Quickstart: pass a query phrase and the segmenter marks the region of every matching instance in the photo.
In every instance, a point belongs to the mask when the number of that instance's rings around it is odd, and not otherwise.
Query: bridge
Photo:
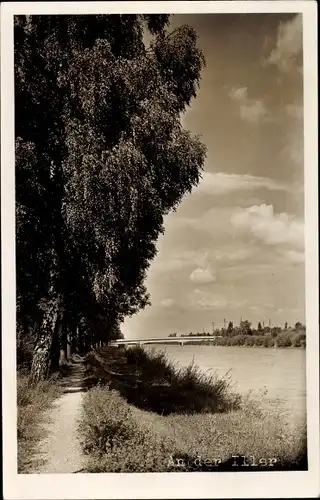
[[[204,341],[212,341],[223,336],[214,336],[212,335],[208,336],[204,335],[202,336],[194,336],[174,337],[152,338],[128,339],[119,339],[111,341],[107,344],[110,346],[131,345],[138,345],[140,346],[144,344],[176,344],[183,345],[189,343],[196,343]]]

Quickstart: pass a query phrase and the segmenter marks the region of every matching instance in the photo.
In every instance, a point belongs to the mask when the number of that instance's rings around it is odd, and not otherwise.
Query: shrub
[[[82,415],[79,427],[82,447],[85,453],[90,455],[88,467],[91,472],[131,472],[146,472],[155,470],[166,471],[166,465],[163,460],[164,456],[168,455],[174,444],[169,436],[163,436],[157,432],[145,416],[145,412],[141,411],[137,420],[133,408],[123,399],[117,391],[105,387],[91,389],[84,397]]]
[[[250,346],[250,347],[254,345],[254,337],[252,336],[246,336],[245,343],[246,346]]]
[[[102,391],[102,387],[97,387],[90,390],[84,397],[84,406],[86,410],[83,415],[80,428],[80,433],[85,437],[82,442],[82,445],[85,453],[105,453],[109,448],[113,448],[118,442],[129,440],[138,434],[139,429],[131,417],[130,407],[126,404],[124,400],[117,391],[110,390],[106,386]]]
[[[246,336],[239,334],[238,334],[231,338],[231,345],[241,346],[244,345]]]
[[[273,335],[268,335],[263,338],[263,345],[266,347],[273,347],[275,345],[275,341],[273,337],[271,336]]]
[[[292,345],[292,340],[290,334],[282,334],[277,337],[277,346],[280,347],[291,347]]]
[[[305,347],[306,343],[306,334],[301,332],[294,335],[293,334],[292,341],[292,346],[295,347]]]
[[[259,347],[263,346],[264,344],[264,338],[261,336],[254,336],[254,345],[258,346]]]

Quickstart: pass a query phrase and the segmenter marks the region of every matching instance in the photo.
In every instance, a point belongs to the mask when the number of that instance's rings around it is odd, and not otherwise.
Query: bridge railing
[[[141,344],[154,343],[178,343],[197,342],[205,340],[208,341],[214,340],[223,336],[186,336],[184,337],[176,337],[156,338],[152,338],[130,339],[117,339],[109,342],[109,345],[113,346],[116,345]]]

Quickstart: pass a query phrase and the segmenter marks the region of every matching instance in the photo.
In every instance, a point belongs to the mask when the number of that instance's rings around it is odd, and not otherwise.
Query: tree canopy
[[[66,341],[77,341],[83,348],[114,336],[124,318],[135,313],[150,302],[144,282],[147,270],[156,254],[156,241],[163,229],[163,217],[178,206],[184,195],[198,183],[205,157],[205,149],[199,138],[193,136],[181,126],[181,115],[196,95],[204,62],[203,54],[197,46],[197,35],[191,27],[185,25],[169,33],[169,15],[117,15],[49,16],[15,16],[16,203],[17,259],[17,316],[19,328],[22,333],[32,330],[37,333],[33,368],[35,379],[44,376],[58,351],[57,344],[64,350]],[[151,37],[150,45],[146,46],[144,34],[147,29]]]

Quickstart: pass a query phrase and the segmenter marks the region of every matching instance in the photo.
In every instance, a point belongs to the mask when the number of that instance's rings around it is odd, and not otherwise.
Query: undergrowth
[[[45,411],[50,408],[52,402],[62,393],[55,376],[48,380],[40,381],[37,385],[30,384],[28,375],[18,373],[17,382],[17,427],[18,449],[18,473],[28,473],[34,464],[37,445],[44,435],[44,431],[43,427]]]
[[[165,415],[173,413],[192,413],[223,412],[237,409],[240,405],[241,397],[232,391],[231,382],[227,375],[220,378],[214,373],[203,373],[193,364],[186,367],[182,367],[170,361],[163,352],[154,351],[146,352],[141,346],[130,349],[122,349],[102,348],[90,353],[87,357],[87,363],[101,384],[108,383],[112,388],[117,389],[126,400],[139,408]],[[110,376],[109,370],[119,373],[119,377]]]
[[[81,420],[79,430],[84,453],[88,455],[87,472],[150,472],[230,470],[235,471],[243,471],[243,467],[233,467],[234,455],[247,457],[247,461],[254,460],[259,463],[262,459],[265,465],[255,466],[254,470],[282,470],[301,466],[306,446],[306,433],[304,427],[293,428],[285,425],[280,415],[276,412],[271,414],[262,410],[253,402],[245,402],[239,410],[228,413],[202,414],[173,414],[164,416],[138,409],[131,405],[115,390],[110,390],[107,386],[93,388],[85,394]]]
[[[88,456],[87,472],[158,472],[181,471],[244,471],[243,466],[235,467],[233,455],[246,456],[248,461],[258,462],[250,470],[271,470],[306,469],[306,428],[304,424],[293,427],[277,407],[267,411],[261,401],[251,396],[242,397],[232,392],[228,378],[218,379],[216,375],[204,375],[193,365],[186,368],[181,368],[168,361],[163,353],[147,352],[140,348],[128,349],[118,349],[102,348],[87,355],[87,366],[98,386],[85,393],[79,430],[83,449]]]

